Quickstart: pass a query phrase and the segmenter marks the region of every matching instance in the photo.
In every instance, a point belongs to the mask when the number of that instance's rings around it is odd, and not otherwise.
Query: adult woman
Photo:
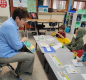
[[[26,25],[27,19],[29,16],[28,11],[23,8],[19,8],[21,7],[17,8],[16,8],[13,13],[13,17],[12,17],[6,21],[4,22],[0,28],[0,63],[7,63],[18,62],[18,65],[16,71],[18,74],[22,72],[25,72],[32,73],[34,60],[34,55],[32,53],[26,52],[19,52],[20,49],[24,46],[24,42],[27,41],[27,38],[25,37],[20,40],[19,31],[19,27],[24,27],[25,23]]]

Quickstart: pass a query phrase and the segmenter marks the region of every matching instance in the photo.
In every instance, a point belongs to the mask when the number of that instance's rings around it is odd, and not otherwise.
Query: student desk
[[[53,61],[49,55],[50,54],[44,54],[45,57],[48,63],[53,71],[55,75],[58,80],[62,80],[58,74],[57,71],[65,71],[69,77],[70,79],[71,80],[84,80],[84,78],[80,75],[82,74],[86,74],[86,66],[82,67],[75,67],[75,68],[78,73],[76,74],[71,74],[67,72],[66,68],[61,68],[59,69]],[[64,65],[72,64],[73,65],[72,61],[70,60],[73,59],[73,55],[75,55],[71,52],[66,52],[58,51],[58,53],[55,53],[56,56],[62,63]]]

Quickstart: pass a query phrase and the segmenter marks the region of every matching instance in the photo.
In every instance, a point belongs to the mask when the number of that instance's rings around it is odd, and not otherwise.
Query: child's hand
[[[58,34],[56,31],[55,34]]]
[[[80,62],[79,58],[77,61],[78,62]]]
[[[86,65],[86,62],[83,62],[84,65]]]
[[[53,36],[53,33],[50,35]]]

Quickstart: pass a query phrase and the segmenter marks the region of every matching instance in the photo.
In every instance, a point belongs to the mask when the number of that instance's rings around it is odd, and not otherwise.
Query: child
[[[83,37],[86,33],[86,32],[85,28],[80,27],[78,28],[77,28],[75,33],[73,37],[71,42],[65,46],[72,51],[73,50],[78,50],[82,49],[82,48],[84,44]]]
[[[55,32],[55,36],[59,38],[63,38],[61,39],[66,38],[65,27],[65,25],[61,25],[59,28],[59,32]],[[53,36],[53,32],[51,35]]]
[[[86,64],[86,43],[83,47],[83,50],[84,52],[82,57],[80,61],[78,58],[77,62],[78,62],[82,61],[85,66]]]

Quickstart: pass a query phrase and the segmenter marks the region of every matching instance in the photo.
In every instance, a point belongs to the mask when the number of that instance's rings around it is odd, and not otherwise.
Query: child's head
[[[65,31],[65,25],[61,25],[59,28],[59,32],[61,33]]]
[[[84,52],[86,52],[86,43],[83,47]]]

